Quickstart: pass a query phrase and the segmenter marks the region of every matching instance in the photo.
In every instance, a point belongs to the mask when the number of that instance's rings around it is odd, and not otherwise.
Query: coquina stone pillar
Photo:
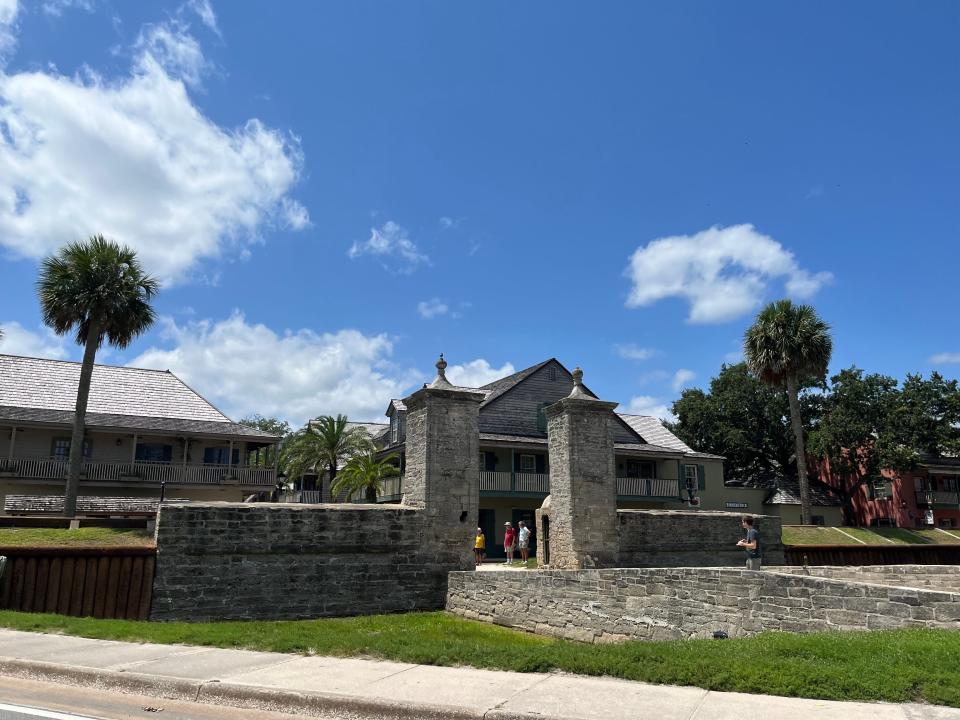
[[[539,527],[538,560],[555,569],[575,569],[615,566],[619,549],[616,502],[616,474],[612,428],[616,403],[601,401],[589,395],[582,387],[583,370],[576,368],[573,372],[574,388],[570,395],[545,409],[547,418],[550,473],[550,494],[538,516],[538,522],[548,523],[547,528]],[[541,553],[549,545],[549,559]]]
[[[450,569],[474,569],[473,544],[479,511],[479,407],[484,397],[483,393],[451,385],[445,376],[446,362],[441,355],[436,365],[439,374],[433,382],[404,399],[407,410],[406,449],[406,468],[403,480],[404,505],[422,509],[425,515],[424,532],[424,546],[434,552],[437,565],[448,565]]]

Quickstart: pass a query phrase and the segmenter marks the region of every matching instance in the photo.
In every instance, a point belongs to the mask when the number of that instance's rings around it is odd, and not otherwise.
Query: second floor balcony
[[[192,485],[217,485],[226,484],[263,487],[273,487],[276,482],[276,471],[272,468],[242,465],[202,463],[198,464],[155,461],[112,461],[84,460],[81,471],[81,482],[99,482],[136,485],[158,485],[162,483]],[[69,464],[66,459],[55,457],[15,457],[9,458],[0,458],[0,478],[31,481],[38,480],[64,481],[68,475]]]
[[[916,503],[918,507],[923,507],[960,508],[960,491],[954,490],[946,490],[930,491],[916,490]]]

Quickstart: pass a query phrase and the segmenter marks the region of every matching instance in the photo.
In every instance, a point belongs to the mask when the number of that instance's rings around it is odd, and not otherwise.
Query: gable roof
[[[648,443],[680,451],[686,453],[692,453],[695,451],[687,445],[665,427],[659,417],[618,413],[620,417]]]
[[[540,369],[552,362],[556,362],[560,364],[555,358],[551,358],[535,365],[480,387],[486,396],[484,400],[481,404],[481,408],[485,406],[513,388],[517,385]]]
[[[223,435],[242,435],[267,439],[274,436],[235,423],[171,372],[100,364],[94,366],[87,409],[87,424],[91,426],[148,429],[176,432],[202,432]],[[81,365],[75,362],[6,355],[0,355],[0,418],[28,422],[63,424],[72,424]]]

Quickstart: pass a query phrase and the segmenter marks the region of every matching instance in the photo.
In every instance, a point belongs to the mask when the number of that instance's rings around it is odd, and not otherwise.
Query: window
[[[225,465],[229,464],[230,450],[229,446],[216,446],[214,447],[208,447],[204,449],[204,456],[203,460],[204,464],[216,464]],[[236,465],[239,464],[239,449],[233,449],[233,455],[232,464]]]
[[[399,420],[398,413],[394,412],[390,419],[390,423],[391,443],[397,443],[399,440]]]
[[[172,445],[160,443],[138,443],[136,450],[136,461],[141,462],[164,462],[169,463],[172,459]]]
[[[545,409],[549,403],[542,403],[538,405],[537,412],[537,430],[545,433],[547,430],[547,419],[545,413]]]
[[[942,528],[951,528],[955,527],[955,522],[954,518],[940,518],[938,522],[938,526]]]
[[[944,477],[943,480],[944,491],[948,491],[953,492],[957,491],[958,486],[958,482],[956,477]]]
[[[71,442],[71,438],[54,438],[52,445],[51,457],[56,460],[68,461],[69,457]],[[85,438],[83,442],[83,457],[88,460],[90,459],[92,450],[92,442],[89,438]]]
[[[698,465],[685,465],[685,481],[688,489],[697,489],[699,486]]]
[[[519,457],[519,468],[520,472],[529,473],[536,473],[536,455],[522,454]]]
[[[890,479],[882,477],[874,477],[870,482],[870,493],[871,499],[891,499],[893,494],[892,491],[892,482]]]
[[[555,366],[551,365],[548,370],[548,377],[550,382],[557,382],[557,371]]]

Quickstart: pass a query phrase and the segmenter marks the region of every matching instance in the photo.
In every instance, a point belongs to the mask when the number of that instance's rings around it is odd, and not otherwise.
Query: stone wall
[[[867,583],[917,588],[928,588],[960,593],[960,567],[953,565],[879,565],[875,566],[809,566],[805,567],[795,566],[778,568],[778,571],[788,572],[793,574]]]
[[[709,636],[720,629],[732,637],[772,630],[803,632],[924,627],[956,628],[960,615],[960,593],[873,585],[768,571],[752,571],[729,568],[612,568],[599,570],[477,573],[458,572],[450,574],[446,609],[459,615],[551,636],[589,642],[605,642],[629,640],[659,640]]]
[[[720,511],[638,510],[618,510],[619,545],[618,566],[625,567],[741,566],[745,564],[746,552],[736,546],[736,542],[744,537],[745,533],[741,526],[741,514]],[[772,516],[754,516],[755,526],[760,531],[764,565],[782,565],[784,561],[780,519]]]
[[[443,608],[447,571],[457,567],[438,557],[431,545],[423,542],[424,517],[421,510],[385,505],[315,505],[216,503],[162,505],[157,526],[158,557],[151,618],[155,620],[195,620],[293,619]]]

